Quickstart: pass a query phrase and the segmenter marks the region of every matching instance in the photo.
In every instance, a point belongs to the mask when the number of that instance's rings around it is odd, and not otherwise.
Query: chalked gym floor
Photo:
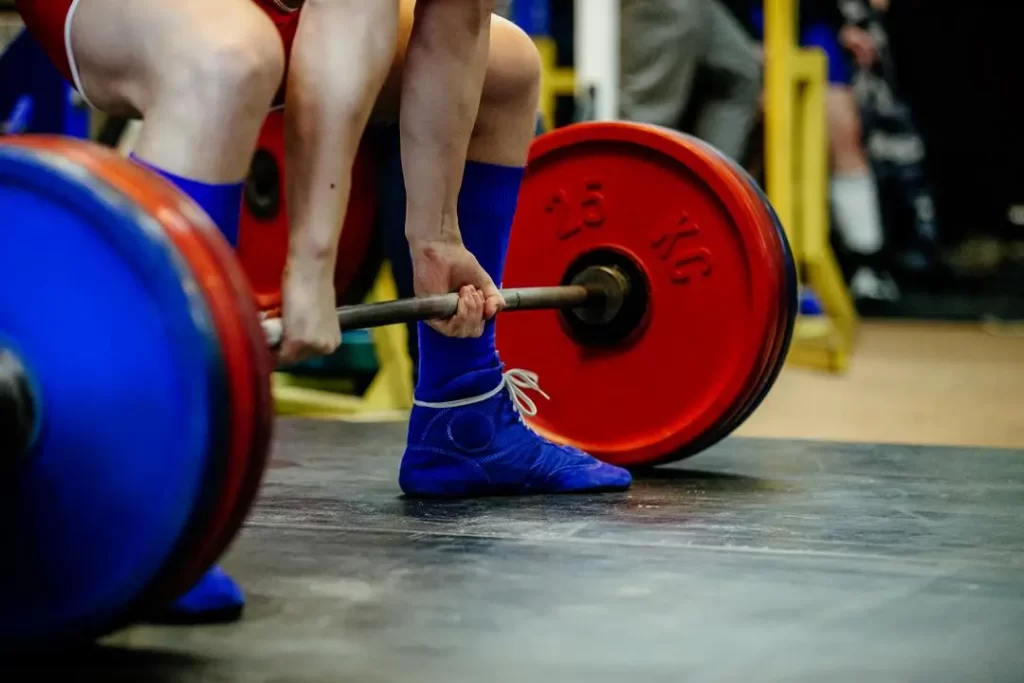
[[[688,461],[639,479],[632,491],[623,494],[449,502],[403,500],[394,481],[404,427],[284,420],[277,425],[275,461],[248,527],[224,563],[247,587],[251,607],[238,625],[187,629],[142,627],[113,636],[93,651],[58,663],[76,669],[76,679],[115,681],[373,682],[704,681],[951,681],[1020,682],[1024,671],[1024,452],[867,445],[734,438]]]

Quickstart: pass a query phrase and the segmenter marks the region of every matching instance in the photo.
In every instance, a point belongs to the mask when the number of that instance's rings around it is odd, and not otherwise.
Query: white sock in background
[[[834,173],[831,182],[831,197],[838,230],[846,247],[856,253],[864,255],[873,254],[881,249],[884,241],[878,196],[873,176],[869,171],[848,173]]]
[[[868,256],[878,253],[884,245],[884,239],[878,195],[873,176],[869,171],[849,173],[836,173],[831,180],[831,199],[838,230],[843,242],[850,251],[863,256]],[[900,299],[898,286],[887,272],[877,270],[866,263],[857,268],[850,282],[850,290],[856,300],[868,299],[894,302]]]

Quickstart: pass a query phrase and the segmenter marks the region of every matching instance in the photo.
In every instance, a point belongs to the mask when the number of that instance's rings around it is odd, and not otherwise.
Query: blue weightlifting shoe
[[[245,603],[241,587],[219,567],[214,567],[205,574],[196,586],[170,606],[150,619],[151,623],[164,624],[192,625],[236,622],[241,617]]]
[[[505,373],[501,382],[495,389],[481,396],[440,403],[415,402],[410,421],[408,445],[400,466],[399,485],[407,495],[422,497],[474,497],[501,495],[618,491],[628,489],[632,480],[628,471],[602,462],[575,448],[553,444],[532,431],[523,421],[521,414],[532,416],[538,411],[524,389],[535,390],[547,398],[540,389],[535,373],[514,369]]]

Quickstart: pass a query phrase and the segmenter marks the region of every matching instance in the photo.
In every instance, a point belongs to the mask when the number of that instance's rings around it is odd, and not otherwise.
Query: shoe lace
[[[524,369],[513,368],[505,372],[503,376],[503,386],[507,389],[513,403],[520,414],[530,417],[535,416],[538,412],[536,402],[527,394],[527,390],[535,391],[549,401],[551,397],[540,388],[538,374]]]
[[[540,388],[538,374],[524,369],[512,368],[503,373],[502,381],[493,390],[478,396],[443,402],[427,402],[414,400],[414,405],[435,409],[457,408],[485,401],[495,396],[503,390],[507,390],[517,413],[531,417],[538,413],[537,404],[526,391],[535,391],[549,401],[551,397]]]

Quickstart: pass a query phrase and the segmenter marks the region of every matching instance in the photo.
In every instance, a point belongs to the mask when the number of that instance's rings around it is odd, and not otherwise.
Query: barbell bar
[[[583,270],[569,285],[502,289],[501,293],[506,305],[502,312],[554,309],[579,309],[574,313],[580,319],[596,324],[611,322],[631,292],[628,276],[615,266],[593,266]],[[448,294],[400,299],[392,301],[346,306],[336,309],[341,331],[370,328],[412,322],[447,319],[457,314],[459,294]],[[270,318],[261,322],[270,349],[279,348],[283,335],[283,326],[281,318]]]

